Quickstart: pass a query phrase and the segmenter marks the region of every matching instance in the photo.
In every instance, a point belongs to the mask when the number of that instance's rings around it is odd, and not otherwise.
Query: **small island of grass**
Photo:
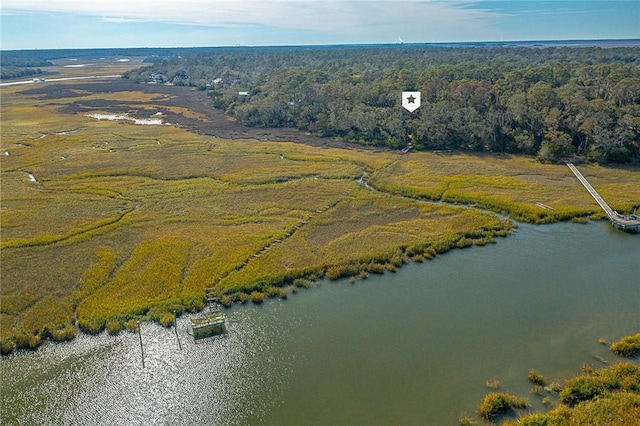
[[[610,347],[611,351],[617,355],[625,357],[634,357],[640,355],[640,333],[630,336],[624,337],[618,341],[611,344]]]

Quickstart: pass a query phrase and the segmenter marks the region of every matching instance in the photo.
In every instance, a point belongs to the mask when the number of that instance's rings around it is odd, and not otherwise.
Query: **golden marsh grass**
[[[149,319],[171,325],[174,311],[196,311],[204,307],[204,288],[215,286],[224,304],[260,299],[256,293],[286,297],[285,287],[295,289],[321,277],[354,277],[394,270],[411,259],[423,261],[451,248],[485,244],[512,231],[511,222],[478,210],[417,200],[424,198],[470,204],[534,223],[600,214],[597,205],[565,166],[543,165],[524,157],[449,154],[376,152],[359,149],[322,148],[292,143],[224,139],[194,134],[176,125],[141,126],[127,121],[100,121],[81,113],[67,114],[60,111],[63,106],[78,99],[111,100],[147,113],[160,109],[157,97],[137,92],[94,93],[77,89],[70,97],[44,101],[37,96],[24,95],[19,87],[2,88],[2,122],[0,146],[2,250],[0,323],[3,352],[38,346],[44,337],[63,340],[74,336],[76,322],[86,332],[95,333],[107,328],[110,333],[133,328],[136,320]],[[579,166],[585,175],[614,208],[625,211],[640,205],[640,174],[637,169]],[[364,175],[375,189],[370,189],[355,181]],[[173,112],[186,116],[192,112],[174,107]]]

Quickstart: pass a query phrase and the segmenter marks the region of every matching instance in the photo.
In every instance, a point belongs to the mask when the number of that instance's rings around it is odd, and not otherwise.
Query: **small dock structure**
[[[218,335],[224,334],[226,330],[226,318],[221,312],[217,312],[194,318],[191,318],[191,322],[193,337],[196,342],[199,340]]]
[[[209,287],[205,289],[205,296],[207,305],[209,308],[210,313],[213,313],[219,311],[219,307],[220,305],[214,288]]]
[[[613,210],[591,185],[576,167],[571,163],[567,163],[567,165],[578,179],[592,196],[604,211],[612,223],[615,228],[627,232],[640,232],[640,216],[635,214],[625,215],[624,216]]]
[[[205,293],[207,304],[209,308],[209,313],[198,317],[193,318],[189,321],[191,322],[192,334],[195,341],[223,334],[226,332],[226,318],[224,314],[219,311],[219,303],[213,288],[206,288]]]

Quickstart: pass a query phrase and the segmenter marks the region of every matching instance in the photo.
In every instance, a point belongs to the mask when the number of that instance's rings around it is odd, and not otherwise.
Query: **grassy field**
[[[584,216],[604,217],[603,212],[572,175],[566,166],[541,164],[531,158],[503,155],[476,155],[417,153],[390,164],[373,175],[369,183],[382,190],[401,194],[411,197],[470,204],[493,211],[509,215],[518,220],[534,223],[544,223]],[[636,168],[607,168],[595,165],[578,165],[584,175],[615,210],[628,212],[639,205],[640,170]]]
[[[182,107],[161,104],[169,94],[151,95],[136,91],[99,93],[76,89],[70,81],[53,97],[23,93],[23,86],[2,87],[1,115],[1,284],[0,323],[3,354],[19,348],[35,348],[45,339],[66,340],[75,336],[76,324],[87,333],[123,330],[132,318],[170,322],[172,311],[198,311],[204,307],[204,289],[212,286],[227,303],[277,295],[321,277],[365,277],[369,274],[393,270],[409,260],[421,261],[453,248],[485,244],[512,231],[512,223],[490,212],[498,212],[517,219],[536,223],[602,215],[597,205],[564,165],[542,165],[524,157],[423,153],[402,154],[358,149],[324,148],[293,143],[219,138],[191,133],[178,124],[140,125],[131,120],[97,120],[83,112],[71,113],[64,108],[77,100],[110,101],[91,113],[115,114],[109,106],[133,104],[128,115],[136,119],[162,118],[157,111],[206,120]],[[627,211],[640,205],[640,174],[638,170],[584,166],[578,167],[616,210]],[[440,200],[476,205],[489,212],[447,204],[434,204],[424,199]],[[356,181],[364,175],[372,189]]]

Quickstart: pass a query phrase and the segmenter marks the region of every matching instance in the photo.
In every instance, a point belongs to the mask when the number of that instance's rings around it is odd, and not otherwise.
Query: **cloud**
[[[103,17],[102,16],[101,21],[111,23],[119,24],[136,23],[143,22],[142,20],[138,19],[129,18],[121,17]]]
[[[478,1],[395,1],[389,0],[375,1],[353,0],[194,0],[115,0],[103,1],[71,0],[42,1],[16,0],[3,0],[3,9],[19,11],[71,13],[78,15],[96,16],[105,21],[114,23],[145,22],[195,25],[199,26],[237,28],[252,26],[290,30],[303,30],[323,34],[367,37],[368,33],[379,33],[382,39],[388,39],[392,33],[394,38],[401,34],[408,41],[423,40],[426,36],[431,40],[456,38],[463,41],[465,34],[485,31],[502,15],[488,10],[477,8]]]

